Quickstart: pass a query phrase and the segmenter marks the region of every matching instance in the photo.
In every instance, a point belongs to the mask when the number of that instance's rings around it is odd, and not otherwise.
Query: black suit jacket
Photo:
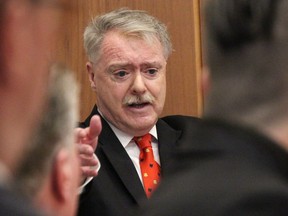
[[[124,216],[134,215],[134,209],[147,199],[141,182],[130,158],[112,130],[105,120],[101,117],[102,123],[102,131],[99,137],[98,146],[96,150],[96,154],[101,162],[101,168],[98,176],[93,179],[91,183],[87,185],[83,194],[81,194],[78,215],[81,216],[97,215],[106,216]],[[169,167],[173,165],[171,158],[171,155],[176,144],[182,132],[180,127],[181,123],[190,122],[191,126],[199,120],[192,117],[172,116],[159,120],[156,125],[157,129],[159,146],[159,152],[161,164],[162,177],[164,178],[170,171]],[[89,126],[90,119],[93,115],[98,114],[97,107],[95,106],[90,115],[80,126],[85,127]],[[173,123],[175,119],[175,128],[173,128]]]
[[[177,160],[178,170],[168,179],[164,180],[154,195],[149,201],[149,208],[143,208],[140,215],[149,216],[259,216],[288,216],[288,153],[277,144],[255,131],[234,126],[226,123],[213,120],[209,120],[200,123],[197,128],[190,132],[182,135],[181,145],[177,151]]]

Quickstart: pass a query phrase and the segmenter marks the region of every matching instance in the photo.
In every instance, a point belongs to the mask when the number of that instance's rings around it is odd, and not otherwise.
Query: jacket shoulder
[[[166,116],[161,118],[161,120],[162,120],[168,124],[171,127],[176,130],[192,130],[198,125],[199,125],[202,120],[200,118],[191,116],[177,115],[169,115],[171,116]]]

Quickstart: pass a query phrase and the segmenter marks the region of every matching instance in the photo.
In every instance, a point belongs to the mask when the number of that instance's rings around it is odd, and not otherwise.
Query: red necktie
[[[141,137],[134,137],[133,139],[136,143],[138,146],[140,150],[140,154],[139,159],[142,177],[143,182],[145,191],[148,198],[150,197],[152,193],[156,188],[159,182],[160,178],[160,168],[159,164],[155,161],[151,144],[151,134],[147,134]]]

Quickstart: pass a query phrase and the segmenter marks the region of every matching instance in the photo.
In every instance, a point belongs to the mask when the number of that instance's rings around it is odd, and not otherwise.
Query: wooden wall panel
[[[63,31],[63,40],[59,42],[58,59],[62,61],[76,73],[77,78],[81,84],[81,118],[82,120],[89,114],[92,107],[95,103],[95,94],[90,88],[86,71],[85,64],[87,59],[84,52],[82,36],[84,29],[92,17],[120,7],[128,7],[132,9],[137,9],[146,10],[151,14],[157,17],[168,26],[173,45],[174,51],[167,64],[167,93],[166,102],[163,115],[178,114],[200,116],[202,111],[202,97],[199,83],[201,63],[201,50],[199,12],[199,0],[71,0],[75,5],[72,11],[66,15],[66,25]]]

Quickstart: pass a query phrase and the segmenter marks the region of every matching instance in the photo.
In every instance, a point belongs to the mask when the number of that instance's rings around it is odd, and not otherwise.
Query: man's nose
[[[148,90],[146,88],[145,79],[141,73],[142,72],[137,72],[135,75],[132,85],[132,93],[137,94],[142,94],[146,92],[144,91]]]

